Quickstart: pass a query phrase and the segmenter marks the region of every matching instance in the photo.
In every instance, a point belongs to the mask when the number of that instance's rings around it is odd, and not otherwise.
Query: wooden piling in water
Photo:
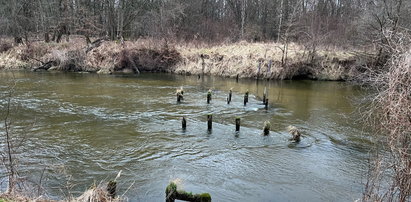
[[[237,132],[240,131],[240,118],[236,118],[235,121],[236,126],[236,130]]]
[[[236,81],[238,84],[239,79],[239,75],[237,73],[236,77]]]
[[[248,102],[249,91],[247,90],[244,96],[244,105],[245,107]]]
[[[229,93],[227,100],[227,104],[230,104],[232,97],[232,88],[231,90],[230,88]]]
[[[186,128],[186,120],[184,116],[182,119],[182,129],[185,130]]]
[[[270,131],[271,125],[269,121],[265,121],[264,124],[263,134],[266,136],[267,134],[268,136]]]
[[[107,191],[109,196],[113,199],[115,198],[116,194],[116,188],[117,184],[116,181],[109,181],[107,185]]]
[[[210,102],[212,98],[212,93],[211,89],[210,89],[207,94],[207,104],[210,104]]]
[[[265,108],[267,111],[268,109],[268,98],[266,98],[264,102]]]
[[[207,115],[208,130],[211,131],[212,129],[212,114],[211,114]]]
[[[179,91],[177,94],[177,102],[180,103],[183,98],[183,96]]]

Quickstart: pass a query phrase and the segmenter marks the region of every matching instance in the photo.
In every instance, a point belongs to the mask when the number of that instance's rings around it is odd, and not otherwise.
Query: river
[[[100,75],[96,74],[33,72],[5,72],[0,72],[1,116],[3,121],[6,92],[11,83],[16,83],[12,99],[12,135],[26,139],[18,150],[20,174],[33,184],[38,183],[43,172],[42,183],[46,195],[55,199],[62,199],[68,194],[77,196],[93,184],[113,179],[121,169],[118,192],[131,201],[164,201],[166,185],[173,180],[186,190],[194,193],[209,192],[214,201],[353,201],[360,198],[366,178],[368,152],[372,144],[363,126],[358,123],[359,118],[351,102],[363,94],[357,87],[342,82],[304,81],[257,81],[250,79],[240,79],[238,83],[233,79],[217,77],[204,77],[146,73],[139,75]],[[305,136],[299,144],[288,142],[289,136],[286,127],[294,124]],[[184,86],[184,102],[177,104],[175,93],[179,86]],[[265,110],[260,100],[265,87],[268,91],[269,109]],[[271,122],[270,136],[262,136],[263,123],[267,120]],[[213,131],[207,131],[207,114],[213,114]],[[228,106],[226,99],[229,88],[233,88],[233,101]],[[249,104],[243,106],[243,96],[247,88],[250,92]],[[241,128],[239,133],[235,132],[235,117],[241,117]],[[208,89],[214,89],[211,104],[205,103]],[[187,118],[187,130],[181,130],[181,116]],[[0,122],[0,134],[4,134],[4,121]]]

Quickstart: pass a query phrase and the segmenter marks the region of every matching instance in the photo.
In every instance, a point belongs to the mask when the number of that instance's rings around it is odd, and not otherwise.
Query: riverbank
[[[162,72],[167,72],[181,74],[203,74],[227,77],[254,78],[285,79],[342,80],[346,80],[352,76],[352,68],[359,65],[359,60],[353,51],[317,47],[311,50],[297,44],[292,43],[287,45],[276,43],[255,43],[241,42],[229,44],[223,44],[214,46],[201,44],[175,44],[145,39],[124,42],[99,40],[87,45],[82,38],[72,38],[70,42],[54,43],[47,43],[40,41],[18,46],[7,45],[1,49],[0,58],[0,69],[22,69],[37,70],[44,69],[50,71],[80,71],[102,73],[106,74],[117,73]],[[3,44],[11,43],[3,40]]]

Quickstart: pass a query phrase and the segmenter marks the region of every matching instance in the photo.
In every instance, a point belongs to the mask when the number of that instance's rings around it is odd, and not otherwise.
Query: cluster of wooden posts
[[[180,89],[178,89],[176,94],[177,98],[177,103],[179,103],[184,99],[183,97],[184,91],[181,87]],[[265,110],[268,110],[268,105],[267,90],[265,87],[263,95],[263,103],[265,106]],[[212,129],[212,114],[208,114],[207,117],[207,126],[209,131],[213,130]],[[263,128],[264,135],[268,135],[270,130],[270,123],[271,122],[267,121],[264,124],[264,130]],[[241,119],[237,117],[235,120],[235,128],[236,132],[240,132],[240,127]],[[207,104],[211,104],[210,103],[212,99],[212,92],[210,89],[207,93]],[[246,106],[248,102],[249,95],[249,91],[247,90],[244,95],[244,106]],[[229,92],[227,99],[227,104],[230,104],[232,100],[232,89],[230,89]],[[187,121],[185,117],[182,117],[182,129],[184,129],[185,130],[187,125]]]

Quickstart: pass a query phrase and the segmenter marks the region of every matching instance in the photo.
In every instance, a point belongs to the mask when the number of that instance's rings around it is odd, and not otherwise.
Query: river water
[[[338,82],[304,81],[259,81],[242,79],[237,83],[235,79],[164,74],[118,75],[106,75],[71,73],[27,72],[0,72],[1,114],[3,121],[6,91],[11,84],[16,83],[12,99],[12,134],[16,137],[25,137],[23,144],[18,150],[20,172],[32,185],[39,182],[43,172],[42,183],[44,194],[55,199],[61,199],[69,195],[77,196],[93,184],[112,179],[121,171],[118,192],[131,201],[164,201],[166,185],[172,180],[178,182],[178,186],[194,193],[209,192],[214,201],[353,201],[361,197],[367,166],[368,153],[371,143],[362,125],[357,123],[359,119],[351,102],[363,93],[354,86]],[[305,136],[299,144],[291,143],[286,128],[291,124],[300,129]],[[270,106],[266,111],[260,99],[266,86],[268,90]],[[184,101],[177,105],[175,92],[180,86],[184,86]],[[262,136],[263,123],[267,120],[271,122],[270,136]],[[213,131],[207,131],[207,114],[213,114]],[[236,117],[241,117],[241,130],[236,134],[234,122]],[[233,100],[231,104],[225,103],[229,88],[233,88]],[[247,88],[250,92],[249,104],[243,106],[243,96]],[[213,89],[213,98],[211,104],[206,103],[207,89]],[[180,124],[182,115],[187,118],[187,129],[183,131]],[[2,120],[0,133],[4,134],[4,124]]]

